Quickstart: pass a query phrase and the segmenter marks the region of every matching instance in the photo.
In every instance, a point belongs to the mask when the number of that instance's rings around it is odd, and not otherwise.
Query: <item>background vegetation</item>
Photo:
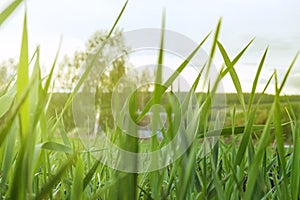
[[[195,127],[195,138],[187,150],[180,158],[162,169],[141,173],[129,173],[110,168],[93,157],[92,152],[85,148],[81,141],[77,138],[70,137],[69,132],[74,126],[71,122],[70,106],[75,95],[80,93],[82,84],[105,49],[106,41],[113,35],[115,27],[125,8],[125,4],[117,19],[109,32],[101,40],[101,45],[87,61],[85,69],[70,92],[63,94],[55,94],[51,89],[57,59],[55,59],[48,75],[42,78],[39,60],[40,51],[38,47],[33,55],[28,55],[28,42],[26,12],[24,18],[24,27],[16,77],[1,90],[0,103],[0,194],[2,199],[300,199],[300,162],[299,101],[298,97],[281,97],[286,82],[298,56],[297,54],[287,70],[283,80],[279,82],[276,71],[271,76],[263,91],[259,93],[255,90],[268,52],[267,48],[259,62],[250,95],[243,93],[239,78],[234,67],[251,43],[247,44],[236,57],[230,59],[219,39],[221,20],[212,35],[208,35],[182,64],[175,71],[180,73],[209,36],[213,38],[212,48],[205,68],[209,69],[216,50],[220,51],[224,59],[224,66],[219,75],[220,80],[225,76],[230,76],[238,93],[228,96],[229,111],[227,118],[228,127],[217,130],[218,114],[215,121],[215,129],[208,131],[211,121],[212,110],[211,103],[217,97],[216,90],[218,80],[206,94],[199,93],[197,99],[200,107],[195,108],[197,123],[188,125]],[[112,129],[108,127],[104,131],[116,145],[123,149],[136,153],[143,151],[144,142],[125,134],[119,129]],[[171,121],[170,115],[176,111],[176,104],[168,98],[168,114],[171,128],[163,132],[164,136],[161,141],[155,136],[151,137],[148,143],[151,152],[170,142],[175,133],[177,123]],[[156,86],[149,97],[149,101],[135,120],[138,123],[155,103],[160,102],[167,89]],[[221,135],[209,153],[203,154],[202,138],[214,136],[215,131],[220,131]],[[0,26],[22,1],[16,0],[0,13]],[[158,64],[161,64],[164,56],[164,26],[163,24],[161,47],[158,53]],[[289,130],[291,147],[285,148],[284,130],[287,126]],[[270,87],[271,79],[275,90],[273,97],[264,95],[266,88]],[[197,78],[188,94],[194,93],[200,78]],[[155,77],[158,81],[160,78],[162,68],[157,67]],[[165,85],[170,86],[176,75],[172,74]],[[130,109],[134,112],[137,107],[136,96]],[[191,117],[188,112],[183,112],[183,118]],[[191,107],[182,106],[184,111],[191,111]],[[159,123],[154,111],[153,118],[154,122]],[[104,85],[95,85],[100,91]],[[111,74],[107,78],[118,78]],[[137,163],[126,163],[131,166]],[[186,102],[190,101],[187,94]]]

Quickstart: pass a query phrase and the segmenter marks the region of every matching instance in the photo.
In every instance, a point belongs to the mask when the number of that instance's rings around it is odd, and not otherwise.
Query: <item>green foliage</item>
[[[2,11],[1,10],[0,17],[0,27],[6,20],[16,9],[23,1],[21,0],[16,0],[12,2]]]
[[[268,95],[264,93],[270,82],[266,84],[264,91],[259,95],[256,86],[267,52],[262,55],[250,94],[243,93],[238,75],[235,71],[235,65],[244,53],[251,42],[231,61],[225,49],[218,39],[220,32],[221,20],[218,24],[213,39],[213,43],[208,62],[204,67],[209,69],[216,51],[220,50],[226,66],[220,73],[218,81],[205,93],[197,93],[199,108],[192,108],[187,105],[196,89],[203,71],[202,70],[187,95],[182,108],[184,117],[198,119],[186,130],[197,133],[191,145],[182,156],[164,168],[139,174],[122,172],[104,165],[92,155],[91,151],[86,149],[79,139],[68,132],[75,126],[67,120],[72,119],[70,108],[74,96],[82,93],[78,93],[104,50],[106,43],[111,36],[127,4],[126,3],[112,28],[105,37],[96,39],[103,40],[95,55],[88,59],[85,70],[72,91],[64,94],[52,94],[50,88],[57,57],[55,59],[49,75],[41,78],[39,59],[40,51],[38,47],[33,56],[33,74],[28,73],[31,66],[28,59],[27,25],[25,16],[20,58],[16,81],[9,84],[0,97],[0,118],[4,123],[0,123],[0,194],[2,199],[285,199],[300,199],[300,175],[299,162],[300,158],[299,105],[299,97],[294,96],[290,97],[280,96],[297,57],[292,62],[280,84],[275,73],[269,79],[275,81],[275,95]],[[178,112],[177,105],[172,99],[172,93],[156,85],[153,92],[146,92],[148,102],[136,119],[139,123],[155,103],[163,102],[167,111],[170,128],[164,132],[162,141],[153,136],[149,141],[126,135],[119,129],[104,129],[106,135],[122,149],[135,153],[158,149],[169,143],[174,136],[178,120],[172,121],[172,112]],[[216,87],[220,80],[229,74],[236,88],[237,94],[227,94],[228,104],[227,123],[225,128],[218,129],[218,120],[210,121],[210,117],[217,114],[212,114],[211,102],[218,97]],[[98,91],[109,89],[104,86],[107,78],[110,84],[115,85],[120,76],[125,73],[122,60],[118,60],[113,66],[113,70],[104,75],[105,79],[99,80]],[[165,84],[168,88],[185,67],[209,36],[208,34],[199,45],[168,79]],[[211,151],[203,154],[203,137],[212,136],[219,131],[221,135]],[[164,56],[164,17],[163,19],[162,38],[158,58],[158,64],[162,64]],[[137,99],[142,98],[143,94],[132,96],[130,109],[134,111],[140,106]],[[0,16],[1,23],[5,20],[17,5],[16,3],[9,6]],[[290,141],[293,146],[285,149],[285,130],[286,126],[291,134]],[[161,71],[157,69],[156,80],[161,83]],[[152,125],[156,128],[160,121],[157,117]],[[137,133],[135,127],[129,126],[131,133]],[[211,122],[215,125],[213,130],[207,130]],[[137,162],[125,163],[137,168]],[[192,109],[197,111],[192,117]],[[160,110],[154,111],[154,116]],[[103,95],[110,95],[109,91]],[[263,114],[263,120],[259,119]]]
[[[114,76],[110,76],[110,74],[121,76],[124,74],[126,68],[128,67],[126,61],[126,53],[128,50],[124,43],[121,30],[115,30],[108,40],[106,39],[108,35],[108,31],[99,31],[95,32],[87,42],[85,50],[81,51],[76,51],[73,57],[65,56],[59,66],[56,72],[57,76],[56,85],[56,89],[59,91],[71,91],[80,78],[81,74],[85,69],[87,67],[87,63],[94,58],[95,58],[91,72],[84,81],[83,88],[84,91],[93,91],[96,87],[100,87],[107,92],[111,90],[118,80],[118,78]],[[100,47],[102,50],[95,56]]]
[[[128,83],[131,82],[139,83],[143,81],[150,80],[152,76],[150,71],[145,70],[140,74],[130,68],[130,64],[127,60],[127,52],[130,50],[125,45],[121,29],[113,31],[108,39],[109,31],[97,31],[87,40],[85,51],[76,51],[72,57],[65,56],[56,71],[56,86],[55,88],[56,92],[61,93],[63,98],[57,102],[60,107],[62,101],[65,103],[64,93],[69,94],[80,79],[82,74],[92,61],[91,70],[83,81],[80,89],[80,93],[85,92],[95,93],[95,101],[96,111],[101,113],[100,119],[95,123],[99,123],[103,127],[108,125],[112,129],[114,120],[111,111],[111,95],[117,84],[124,75],[131,69],[131,76],[126,78]],[[69,108],[64,115],[64,119],[66,123],[66,129],[71,130],[74,126],[71,111]],[[53,112],[59,111],[61,109],[54,106],[51,112],[51,116],[53,116]],[[149,90],[149,86],[145,86],[139,90],[146,92]],[[124,90],[126,86],[124,82],[122,86],[119,85],[118,90]],[[143,98],[143,102],[147,101],[147,97],[140,97]],[[54,104],[57,100],[56,95]]]

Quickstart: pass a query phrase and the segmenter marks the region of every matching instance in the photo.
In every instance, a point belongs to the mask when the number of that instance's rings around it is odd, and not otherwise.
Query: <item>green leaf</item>
[[[259,64],[259,66],[255,76],[255,78],[253,82],[252,89],[251,91],[249,100],[248,105],[248,113],[250,112],[253,102],[256,91],[256,89],[258,81],[262,68],[263,67],[266,56],[267,56],[268,48],[267,48],[264,53],[262,58]]]
[[[23,1],[21,0],[16,0],[14,1],[7,6],[0,14],[0,27],[6,19],[13,13],[20,4]]]
[[[55,67],[57,62],[61,47],[62,39],[60,39],[57,51],[52,65],[50,72],[46,81],[44,89],[46,93],[48,93],[49,87],[52,80]]]
[[[36,200],[45,199],[45,198],[48,194],[52,192],[52,188],[60,181],[62,176],[65,174],[67,169],[72,165],[74,158],[74,156],[72,156],[69,160],[64,163],[56,173],[47,180],[47,181],[42,187],[41,191],[38,193],[37,194],[35,198]]]
[[[218,22],[214,36],[212,47],[212,48],[209,55],[209,59],[207,64],[208,68],[207,72],[208,72],[212,63],[214,57],[217,44],[221,28],[222,22],[222,18],[220,18]],[[204,82],[206,82],[205,80]]]
[[[245,103],[244,100],[244,96],[242,90],[241,84],[238,76],[234,68],[234,66],[238,61],[253,41],[252,39],[244,48],[234,59],[231,63],[228,55],[225,49],[221,43],[219,41],[217,44],[218,46],[225,63],[225,65],[228,67],[221,73],[221,77],[223,77],[229,72],[233,83],[237,92],[238,97],[240,102],[242,106],[244,111],[246,111]]]
[[[40,115],[41,114],[41,110],[37,109],[41,106],[44,94],[43,93],[42,87],[42,83],[40,67],[40,52],[39,47],[37,47],[36,52],[36,60],[34,66],[33,72],[31,77],[32,77],[37,80],[34,83],[30,92],[30,116],[34,119],[31,128],[32,129],[35,127],[37,119]]]
[[[171,86],[174,81],[180,74],[185,68],[189,63],[191,60],[199,50],[207,39],[209,37],[210,33],[206,35],[206,36],[187,58],[186,58],[176,70],[168,79],[163,85],[159,91],[158,89],[159,95],[160,96],[162,96],[169,86]],[[155,102],[155,98],[152,96],[150,100],[149,100],[140,114],[136,120],[136,122],[138,122],[142,120],[143,118],[147,113]],[[157,96],[156,97],[157,99]]]
[[[1,125],[0,128],[0,146],[1,146],[7,136],[7,135],[12,127],[12,125],[14,121],[18,115],[22,106],[24,105],[26,99],[35,80],[36,79],[31,79],[29,84],[27,85],[25,89],[22,93],[19,99],[17,98],[16,102],[12,108],[11,111],[8,112],[8,116],[5,124]]]
[[[255,186],[256,180],[257,182],[257,177],[261,169],[261,165],[260,165],[264,155],[264,152],[267,146],[270,142],[270,138],[271,122],[273,118],[273,114],[268,117],[268,119],[263,130],[262,135],[259,141],[259,143],[256,149],[256,154],[250,167],[248,174],[248,180],[247,182],[245,196],[244,196],[246,200],[248,200],[252,199],[253,190]],[[271,109],[271,113],[274,112],[274,104],[273,104]]]
[[[86,175],[83,182],[83,190],[85,189],[90,182],[94,175],[100,163],[100,161],[96,160],[94,164],[87,174]]]
[[[284,86],[291,71],[296,62],[298,57],[300,53],[300,51],[299,51],[294,58],[291,63],[287,71],[281,84],[278,90],[278,91],[280,94]]]
[[[84,168],[83,163],[80,157],[78,157],[77,160],[75,172],[75,176],[73,178],[72,189],[71,196],[71,200],[73,200],[82,199],[83,189],[83,184],[84,172]]]
[[[287,188],[286,169],[286,162],[285,157],[284,142],[282,126],[281,125],[282,117],[280,105],[280,97],[279,92],[277,79],[277,75],[275,73],[275,84],[276,90],[274,106],[274,113],[273,111],[275,128],[276,150],[277,149],[281,165],[280,164],[281,169],[280,170],[283,175],[283,188],[284,188],[283,192],[284,196],[286,196],[290,200],[289,195],[287,192]]]
[[[72,153],[73,151],[71,147],[61,144],[54,142],[46,142],[41,144],[40,144],[42,149],[47,150],[55,151],[59,152]]]
[[[90,62],[87,63],[87,66],[85,70],[74,88],[72,92],[69,96],[65,104],[61,113],[60,114],[59,119],[61,119],[69,106],[70,106],[72,102],[74,97],[77,93],[84,82],[87,79],[90,72],[94,66],[98,57],[104,48],[108,40],[111,36],[117,25],[120,19],[123,14],[128,3],[128,1],[126,1],[116,20],[114,24],[110,30],[109,33],[104,41],[95,54],[92,58]],[[58,126],[57,125],[56,123],[54,127]],[[57,121],[57,122],[58,123],[60,120]]]
[[[165,12],[164,10],[162,20],[161,35],[160,46],[158,60],[157,64],[156,79],[155,83],[156,83],[155,87],[157,87],[157,84],[161,84],[162,82],[162,68],[163,64],[164,50],[165,34]],[[154,91],[156,91],[155,89]]]
[[[178,195],[178,199],[186,199],[188,196],[189,188],[191,184],[192,181],[193,183],[194,176],[194,172],[196,160],[196,156],[194,153],[196,149],[196,143],[193,143],[190,148],[188,153],[185,154],[183,159],[184,163],[183,165],[184,167],[182,170],[182,177],[179,183],[180,185],[180,191],[178,191],[179,197]]]
[[[4,116],[2,115],[5,115],[11,107],[12,104],[15,98],[16,92],[16,91],[15,87],[11,89],[6,93],[2,96],[0,98],[0,118]]]
[[[240,165],[242,161],[245,156],[246,149],[249,143],[250,138],[251,139],[250,135],[251,136],[253,125],[255,117],[256,110],[254,110],[250,115],[250,116],[247,122],[240,145],[236,156],[235,165]]]
[[[8,176],[12,166],[12,162],[14,161],[15,157],[14,149],[16,148],[16,139],[17,133],[16,135],[17,129],[17,123],[12,124],[12,126],[13,126],[8,135],[5,147],[4,155],[6,155],[3,157],[2,170],[2,175],[1,179],[0,188],[2,188],[5,186],[6,180]]]
[[[226,66],[228,67],[221,73],[223,78],[234,66],[245,52],[247,49],[251,44],[254,40],[253,38],[244,48],[233,60],[234,61],[230,62],[229,68],[227,65]],[[228,65],[230,60],[230,58],[229,60],[228,54],[227,54],[225,49],[221,43],[219,42],[217,43],[220,51],[223,57],[225,64],[226,64],[227,61]],[[225,59],[226,61],[225,63]]]
[[[28,67],[28,44],[27,25],[27,21],[26,12],[24,18],[22,42],[20,57],[19,61],[17,79],[17,99],[21,99],[20,98],[22,94],[29,82]],[[29,126],[29,101],[27,97],[20,109],[20,120],[22,136],[26,138]]]
[[[300,193],[299,189],[300,181],[300,139],[299,132],[300,134],[299,127],[299,123],[295,123],[295,124],[293,127],[293,146],[294,144],[293,153],[293,160],[291,172],[291,185],[292,199],[297,199],[298,196],[299,198]]]
[[[208,137],[218,136],[220,134],[222,136],[227,136],[241,134],[245,132],[245,126],[238,126],[234,127],[234,130],[230,127],[214,130],[211,130],[207,132],[205,136]],[[252,131],[260,131],[264,130],[265,126],[266,125],[253,125],[252,127]],[[283,127],[287,126],[291,124],[291,122],[285,122],[287,123],[282,123],[281,126]],[[270,124],[270,129],[274,129],[275,127],[274,125]],[[203,132],[201,132],[200,135],[200,137],[204,137]]]

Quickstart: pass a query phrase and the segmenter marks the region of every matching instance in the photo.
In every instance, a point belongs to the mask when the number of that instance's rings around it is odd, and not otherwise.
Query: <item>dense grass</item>
[[[116,170],[104,165],[87,150],[79,139],[69,137],[64,127],[63,116],[93,66],[96,58],[91,60],[87,65],[86,70],[67,100],[60,113],[52,118],[47,118],[48,110],[52,95],[50,90],[57,56],[47,77],[41,77],[39,59],[40,51],[38,47],[31,59],[28,54],[27,25],[25,13],[22,42],[16,82],[12,82],[3,92],[0,98],[0,116],[4,121],[0,128],[0,198],[16,199],[162,199],[300,199],[300,156],[299,115],[294,111],[293,104],[288,102],[281,104],[284,86],[297,57],[292,62],[285,75],[284,79],[279,84],[276,72],[269,78],[274,81],[274,97],[268,108],[268,114],[263,125],[256,124],[263,95],[265,91],[257,91],[256,86],[269,49],[267,49],[259,62],[251,93],[245,98],[238,75],[235,70],[234,66],[243,55],[252,41],[233,59],[229,58],[225,49],[218,39],[221,26],[221,20],[218,24],[213,36],[208,35],[182,64],[178,67],[177,72],[172,75],[164,85],[169,86],[187,65],[190,60],[208,37],[212,37],[213,41],[209,59],[204,67],[209,70],[216,50],[220,51],[224,59],[225,66],[221,71],[217,80],[206,94],[197,96],[198,106],[193,113],[187,103],[183,105],[182,110],[186,110],[182,116],[188,118],[197,119],[196,124],[188,124],[194,128],[189,129],[195,137],[192,143],[182,156],[167,166],[155,171],[140,173],[129,173]],[[232,126],[226,127],[218,130],[218,118],[214,121],[216,129],[207,131],[211,123],[211,105],[216,97],[216,88],[222,78],[229,75],[235,86],[241,112],[237,112],[236,107],[232,107],[230,118]],[[119,147],[135,153],[145,150],[144,142],[124,134],[120,129],[114,130],[107,129],[106,132]],[[149,101],[139,115],[134,115],[134,105],[131,109],[136,122],[140,121],[154,104],[159,103],[167,88],[157,85]],[[148,140],[150,152],[169,143],[172,138],[175,129],[170,128],[164,133],[164,137],[160,142],[155,136]],[[221,135],[214,145],[212,151],[205,154],[202,141],[219,131]],[[20,2],[15,1],[4,11],[0,15],[0,26]],[[284,148],[284,129],[287,125],[290,129],[292,148]],[[163,63],[164,51],[164,26],[163,24],[161,48],[158,54],[158,64]],[[176,105],[170,97],[168,115],[176,111]],[[126,6],[126,3],[107,37],[111,35]],[[162,69],[157,68],[156,81],[161,82]],[[200,78],[197,78],[189,94],[194,93]],[[239,119],[240,113],[244,120],[240,126],[234,126]],[[260,132],[260,137],[252,139],[256,132]],[[170,127],[176,127],[176,123],[170,121]],[[159,122],[157,117],[154,121],[154,128]],[[283,113],[287,113],[288,119],[283,119]],[[232,135],[231,140],[227,139],[224,135]],[[33,67],[32,74],[29,74],[29,67]],[[191,101],[188,94],[185,102]],[[269,81],[264,89],[271,86]],[[136,165],[136,163],[127,163],[127,165]],[[136,104],[133,97],[131,104]],[[153,110],[154,115],[159,111]]]

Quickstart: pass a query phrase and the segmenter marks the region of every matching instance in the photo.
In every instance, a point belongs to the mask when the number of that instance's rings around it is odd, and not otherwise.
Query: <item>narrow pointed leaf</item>
[[[16,9],[20,4],[23,1],[21,0],[16,0],[14,1],[7,6],[0,14],[0,28],[1,26],[5,21]]]

